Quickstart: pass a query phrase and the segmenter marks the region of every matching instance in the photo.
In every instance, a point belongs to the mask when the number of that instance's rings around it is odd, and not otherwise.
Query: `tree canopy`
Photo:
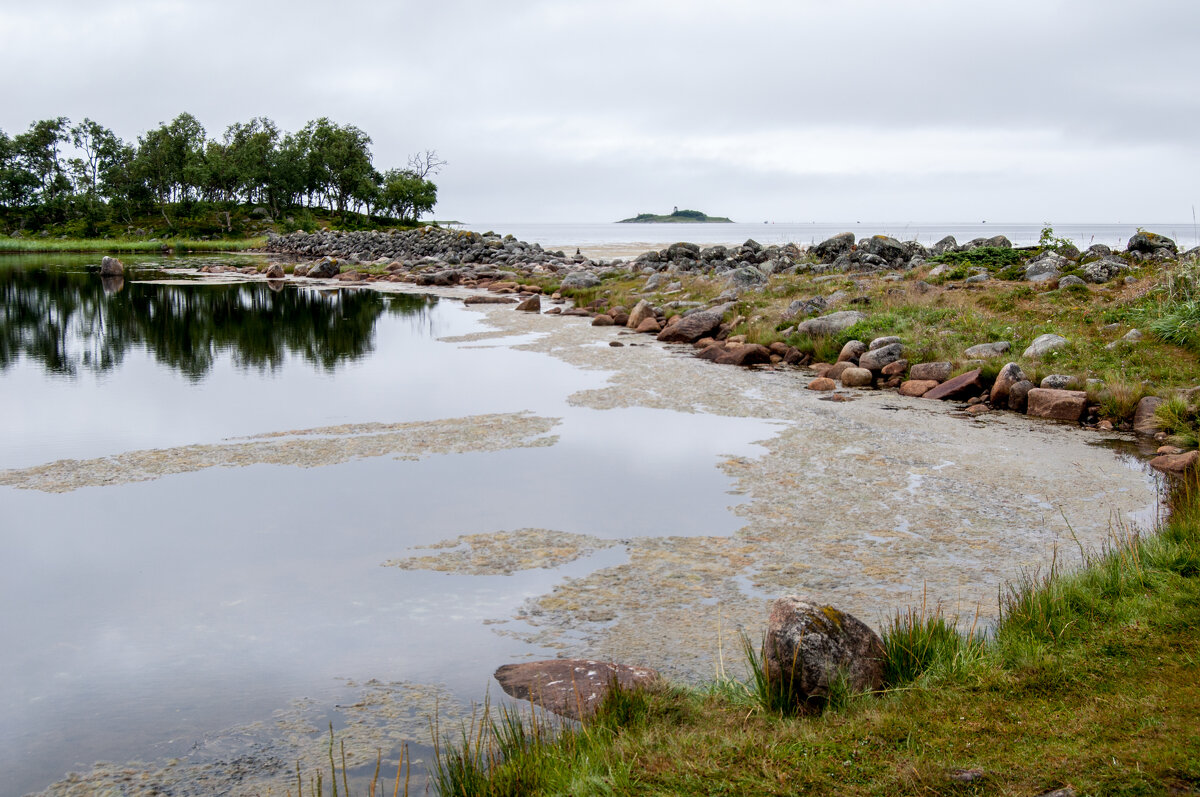
[[[137,137],[137,142],[125,142],[103,125],[88,118],[74,125],[65,117],[32,122],[27,131],[10,136],[0,129],[0,215],[14,229],[33,229],[75,219],[130,218],[132,214],[158,213],[172,226],[171,213],[190,214],[198,205],[221,206],[253,205],[267,208],[274,217],[292,208],[324,208],[344,216],[348,211],[374,213],[413,222],[436,205],[437,188],[431,179],[445,164],[432,149],[409,157],[407,167],[380,171],[374,166],[370,135],[352,124],[339,124],[323,116],[288,134],[265,116],[231,124],[219,138],[211,138],[198,119],[186,112]]]

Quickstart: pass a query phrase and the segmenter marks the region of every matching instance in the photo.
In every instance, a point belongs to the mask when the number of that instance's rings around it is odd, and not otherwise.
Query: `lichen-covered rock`
[[[1000,356],[1008,352],[1011,348],[1011,344],[1007,341],[997,341],[995,342],[983,343],[970,347],[964,351],[964,355],[968,358],[973,359],[985,359]]]
[[[331,257],[323,257],[308,269],[306,276],[310,278],[330,278],[336,276],[340,271],[340,267],[335,259]]]
[[[1177,254],[1178,250],[1176,243],[1171,238],[1157,233],[1145,231],[1140,231],[1129,239],[1127,246],[1127,251],[1148,255],[1152,255],[1161,251],[1173,256]]]
[[[870,371],[881,371],[883,367],[902,358],[904,348],[901,343],[893,343],[865,352],[859,359],[859,366]]]
[[[1042,378],[1038,386],[1045,389],[1054,389],[1058,390],[1067,389],[1078,382],[1074,376],[1066,374],[1050,374]]]
[[[506,694],[517,700],[529,701],[548,711],[575,720],[582,720],[592,715],[614,683],[625,689],[644,688],[658,679],[658,673],[652,669],[586,659],[556,659],[547,661],[506,664],[496,670],[494,676]]]
[[[1047,333],[1037,337],[1024,352],[1023,356],[1028,359],[1039,359],[1054,351],[1065,347],[1069,345],[1070,341],[1064,337],[1051,333]]]
[[[602,281],[595,275],[586,271],[577,271],[569,274],[564,278],[560,284],[560,289],[586,289],[599,286]]]
[[[828,315],[810,319],[798,324],[796,329],[797,333],[813,336],[829,336],[847,329],[857,323],[866,319],[867,315],[858,311],[840,311]]]
[[[832,263],[840,255],[850,252],[855,243],[854,233],[844,232],[827,239],[814,246],[811,251],[822,263]]]
[[[871,341],[868,346],[868,350],[872,351],[894,344],[900,343],[902,342],[900,338],[896,336],[877,337]]]
[[[875,691],[883,686],[883,643],[875,632],[851,614],[796,596],[778,598],[771,606],[765,640],[765,669],[773,683],[783,684],[785,690],[797,703],[821,707],[829,696],[833,683],[840,677],[845,679],[851,691],[857,693]]]

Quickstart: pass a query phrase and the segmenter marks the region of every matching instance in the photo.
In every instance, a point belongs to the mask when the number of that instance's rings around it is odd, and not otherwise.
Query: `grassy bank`
[[[207,240],[189,239],[185,238],[153,240],[143,239],[118,239],[0,238],[0,254],[7,253],[144,253],[151,254],[170,250],[176,252],[237,252],[260,248],[266,244],[266,237]]]
[[[469,795],[568,794],[800,794],[1042,794],[1070,786],[1077,795],[1193,794],[1200,786],[1200,487],[1195,478],[1176,485],[1170,500],[1171,515],[1154,534],[1141,537],[1117,528],[1108,551],[1092,556],[1081,570],[1032,575],[1002,596],[1002,620],[985,639],[963,637],[934,610],[902,613],[884,631],[890,683],[880,695],[840,695],[820,716],[794,716],[769,708],[752,681],[721,680],[699,689],[667,684],[647,692],[615,692],[588,725],[554,734],[512,714],[498,713],[493,724],[477,723],[439,762],[443,793]]]

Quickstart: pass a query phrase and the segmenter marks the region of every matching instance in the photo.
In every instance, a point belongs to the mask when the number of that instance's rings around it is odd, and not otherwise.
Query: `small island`
[[[648,213],[643,213],[631,218],[622,219],[616,223],[733,223],[731,219],[726,217],[713,217],[697,210],[681,210],[676,207],[670,215],[659,215]]]

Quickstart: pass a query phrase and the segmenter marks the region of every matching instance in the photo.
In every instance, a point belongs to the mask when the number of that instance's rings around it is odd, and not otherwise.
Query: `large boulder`
[[[875,632],[856,618],[833,607],[794,596],[778,598],[771,606],[764,644],[764,668],[771,683],[780,685],[797,705],[819,708],[828,700],[835,681],[843,677],[853,693],[875,691],[883,686],[883,643]]]
[[[976,369],[948,380],[927,392],[921,397],[934,400],[948,400],[973,397],[978,395],[984,386],[984,382],[981,369]]]
[[[720,327],[724,315],[727,309],[726,304],[712,309],[697,312],[684,316],[675,322],[667,325],[657,337],[660,342],[693,343],[702,338],[715,334]]]
[[[1164,400],[1156,396],[1146,396],[1139,400],[1135,410],[1133,425],[1136,434],[1153,438],[1160,430],[1160,426],[1155,413]]]
[[[1162,252],[1174,257],[1178,251],[1177,245],[1172,239],[1157,233],[1145,231],[1139,231],[1128,240],[1127,251],[1147,255],[1152,255]]]
[[[1023,357],[1027,359],[1040,359],[1051,352],[1065,347],[1069,345],[1070,341],[1064,337],[1051,333],[1047,333],[1035,338],[1027,349],[1023,352]]]
[[[1028,381],[1022,370],[1016,363],[1010,362],[1001,369],[994,382],[989,397],[992,406],[998,408],[1006,405],[1011,387],[1020,381]]]
[[[797,325],[795,332],[812,336],[830,336],[842,331],[867,318],[866,314],[858,311],[841,311],[804,321]]]
[[[1150,461],[1150,466],[1162,472],[1177,475],[1181,475],[1191,469],[1195,468],[1198,460],[1200,460],[1200,452],[1193,450],[1185,453],[1175,454],[1165,454],[1157,456]]]
[[[714,363],[743,366],[771,363],[771,353],[769,349],[761,345],[755,344],[735,344],[726,345],[723,351],[713,358]]]
[[[518,311],[534,313],[540,313],[541,310],[540,295],[534,294],[518,304],[515,309]]]
[[[951,362],[939,361],[913,364],[909,370],[909,376],[911,380],[943,382],[949,379],[954,367]]]
[[[998,341],[979,344],[970,347],[964,351],[964,356],[971,359],[987,359],[1000,356],[1008,352],[1011,348],[1011,344],[1007,341]]]
[[[1025,279],[1034,282],[1040,282],[1058,279],[1062,271],[1070,266],[1070,260],[1052,251],[1047,251],[1027,262],[1025,269]]]
[[[1083,391],[1057,390],[1041,388],[1034,388],[1029,391],[1027,397],[1027,416],[1046,419],[1078,422],[1085,412],[1087,404],[1087,393]]]
[[[844,370],[839,377],[844,387],[869,387],[873,382],[874,377],[871,371],[861,367],[851,367]]]
[[[633,308],[630,312],[626,325],[630,329],[638,329],[645,319],[655,319],[655,311],[652,305],[645,300],[640,300]]]
[[[1023,413],[1027,410],[1028,392],[1036,387],[1031,381],[1027,380],[1019,381],[1010,386],[1007,395],[1007,405],[1010,410]]]
[[[947,252],[951,252],[956,250],[958,246],[955,236],[949,235],[940,240],[929,249],[931,256],[939,256]]]
[[[726,277],[725,286],[736,290],[751,290],[764,286],[768,281],[768,277],[760,270],[751,266],[742,266],[728,273]]]
[[[285,272],[281,264],[277,263],[271,263],[264,272],[265,277],[268,279],[282,279],[286,277]]]
[[[556,659],[547,661],[506,664],[496,670],[494,676],[506,694],[517,700],[531,702],[550,712],[575,720],[583,720],[592,715],[614,683],[625,689],[645,688],[657,680],[658,674],[652,669],[586,659]]]
[[[330,257],[323,257],[308,269],[306,276],[310,278],[331,278],[340,273],[340,267],[337,261]]]
[[[822,263],[832,263],[838,256],[850,252],[853,248],[856,241],[852,232],[844,232],[827,239],[814,246],[811,251]]]
[[[904,348],[902,343],[894,343],[868,351],[859,357],[859,367],[875,372],[881,371],[883,367],[902,358]]]
[[[849,340],[842,348],[837,359],[838,362],[849,361],[857,364],[859,358],[868,351],[868,345],[862,341],[854,340]]]
[[[901,264],[909,259],[908,249],[901,242],[894,238],[884,235],[874,235],[859,242],[859,249],[862,253],[879,257],[888,264],[893,266]]]
[[[930,390],[938,386],[938,382],[934,380],[909,380],[902,383],[899,387],[899,391],[900,395],[912,397],[921,397]]]
[[[586,271],[577,271],[569,274],[564,278],[560,284],[560,289],[586,289],[596,287],[600,285],[601,281],[598,277],[591,273]]]
[[[122,276],[124,273],[124,265],[119,259],[108,256],[104,256],[101,261],[100,270],[101,277],[109,277]]]
[[[1081,268],[1085,280],[1094,284],[1099,284],[1107,282],[1129,268],[1128,264],[1116,256],[1106,256],[1084,264]],[[1061,280],[1059,287],[1063,287]]]

